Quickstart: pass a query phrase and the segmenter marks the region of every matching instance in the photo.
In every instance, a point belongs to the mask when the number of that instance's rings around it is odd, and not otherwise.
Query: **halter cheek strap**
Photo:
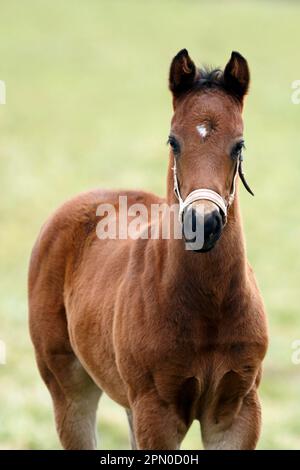
[[[237,159],[235,171],[232,184],[231,192],[227,201],[218,193],[210,189],[197,189],[188,194],[184,201],[181,196],[179,186],[177,174],[176,158],[174,157],[173,175],[174,181],[174,192],[179,202],[179,222],[182,222],[184,210],[191,204],[196,201],[201,200],[207,200],[212,202],[218,206],[222,212],[226,221],[228,207],[231,205],[234,199],[236,190],[236,182],[237,176],[239,172],[240,159]]]

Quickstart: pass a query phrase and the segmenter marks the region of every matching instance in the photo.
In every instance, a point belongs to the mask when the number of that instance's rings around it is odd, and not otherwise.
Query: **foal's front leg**
[[[136,398],[132,405],[134,430],[138,449],[143,450],[174,450],[179,449],[181,443],[187,431],[187,427],[178,415],[174,406],[165,402],[158,396],[156,392],[149,392]]]
[[[210,450],[254,450],[256,446],[259,437],[261,425],[261,409],[256,390],[252,389],[244,398],[238,413],[231,417],[227,415],[222,417],[222,412],[220,417],[216,416],[212,410],[208,410],[201,421],[202,438],[205,449]]]

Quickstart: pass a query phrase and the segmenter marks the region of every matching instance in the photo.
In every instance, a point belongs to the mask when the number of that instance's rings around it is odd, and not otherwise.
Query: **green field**
[[[292,82],[300,78],[299,37],[300,6],[298,2],[278,1],[224,1],[68,0],[57,2],[46,0],[11,1],[1,3],[0,59],[0,79],[6,82],[8,103],[0,108],[0,337],[7,344],[7,365],[0,365],[0,449],[60,449],[54,426],[50,397],[37,372],[27,326],[26,280],[30,251],[40,226],[51,211],[70,196],[92,187],[143,188],[164,194],[168,153],[166,145],[171,115],[171,101],[167,88],[168,67],[171,59],[179,49],[186,47],[197,64],[225,65],[232,50],[239,50],[248,60],[252,74],[252,85],[245,112],[246,167],[248,180],[257,195],[253,199],[241,188],[241,197],[249,258],[255,269],[268,311],[271,338],[261,390],[263,409],[263,428],[259,449],[300,449],[300,367],[291,362],[292,342],[300,337],[299,285],[300,277],[298,188],[300,179],[299,131],[300,125],[300,107],[291,102]],[[108,449],[129,448],[125,413],[105,397],[99,409],[100,447]],[[194,424],[184,443],[184,449],[200,448],[199,428]]]

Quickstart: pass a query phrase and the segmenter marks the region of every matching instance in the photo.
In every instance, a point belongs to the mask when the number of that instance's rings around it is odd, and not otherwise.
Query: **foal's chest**
[[[186,355],[169,358],[157,369],[153,371],[153,380],[157,393],[162,400],[175,406],[179,414],[186,423],[190,423],[195,419],[201,420],[202,414],[209,409],[218,409],[220,405],[228,403],[233,413],[241,400],[245,397],[260,378],[260,362],[250,344],[215,345],[211,344],[199,349],[194,356]]]
[[[221,399],[225,394],[228,400],[231,396],[236,398],[244,396],[251,388],[260,375],[260,365],[265,353],[265,343],[252,337],[242,323],[237,329],[218,326],[211,323],[194,324],[192,329],[186,326],[177,337],[171,330],[169,333],[157,348],[157,354],[152,354],[152,367],[155,386],[161,398],[167,402],[175,402],[181,408],[195,417],[206,400]]]

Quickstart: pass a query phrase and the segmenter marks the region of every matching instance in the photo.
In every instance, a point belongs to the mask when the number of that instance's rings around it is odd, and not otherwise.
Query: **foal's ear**
[[[188,91],[192,87],[195,80],[196,75],[197,71],[194,63],[189,56],[187,49],[182,49],[173,59],[170,67],[169,80],[169,88],[173,94],[174,98],[178,97],[182,94]]]
[[[233,94],[241,101],[243,101],[243,96],[247,93],[249,85],[250,79],[250,74],[248,64],[246,60],[242,55],[237,52],[233,51],[231,57],[224,70],[224,83],[229,92]]]

